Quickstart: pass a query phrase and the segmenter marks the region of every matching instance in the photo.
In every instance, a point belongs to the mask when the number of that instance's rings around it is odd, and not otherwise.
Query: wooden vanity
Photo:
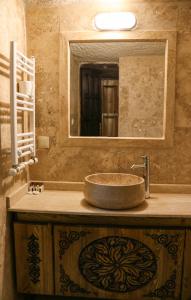
[[[99,209],[88,205],[84,199],[82,191],[64,191],[46,190],[38,195],[24,194],[19,200],[10,202],[9,212],[12,214],[14,231],[17,284],[18,291],[22,293],[68,296],[75,297],[90,298],[139,300],[144,299],[180,299],[187,300],[191,299],[191,194],[175,194],[157,193],[151,194],[151,198],[140,206],[131,210],[115,211]]]

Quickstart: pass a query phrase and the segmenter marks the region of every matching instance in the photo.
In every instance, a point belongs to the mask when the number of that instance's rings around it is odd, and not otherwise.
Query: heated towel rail
[[[35,135],[35,61],[34,57],[28,58],[16,49],[16,44],[13,40],[10,45],[10,92],[11,114],[11,149],[12,167],[9,171],[10,175],[14,176],[27,166],[38,162],[38,159],[36,158]],[[22,77],[24,81],[31,83],[31,93],[22,93],[18,87],[18,76]],[[18,114],[23,114],[23,120],[27,117],[27,129],[25,129],[23,123],[19,131]]]

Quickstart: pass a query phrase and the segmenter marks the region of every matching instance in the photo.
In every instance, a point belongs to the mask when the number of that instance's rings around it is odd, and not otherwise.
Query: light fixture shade
[[[100,13],[96,15],[94,19],[95,27],[99,30],[129,30],[136,26],[136,19],[135,15],[131,12],[106,12],[104,13]]]

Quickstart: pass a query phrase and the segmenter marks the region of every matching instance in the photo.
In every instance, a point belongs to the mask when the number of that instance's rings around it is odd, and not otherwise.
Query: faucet
[[[143,164],[133,164],[131,167],[131,169],[136,169],[143,168],[143,177],[145,181],[145,197],[146,199],[150,198],[150,192],[149,188],[150,180],[149,176],[150,168],[149,157],[147,156],[141,156],[143,159]]]

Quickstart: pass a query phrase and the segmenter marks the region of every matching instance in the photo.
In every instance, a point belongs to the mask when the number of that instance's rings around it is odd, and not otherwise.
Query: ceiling
[[[150,42],[140,41],[136,42],[132,41],[120,42],[116,42],[86,42],[76,43],[74,42],[70,43],[70,49],[72,54],[80,61],[93,62],[97,61],[112,62],[118,62],[120,57],[129,56],[133,56],[156,55],[165,55],[165,42],[159,41]]]

